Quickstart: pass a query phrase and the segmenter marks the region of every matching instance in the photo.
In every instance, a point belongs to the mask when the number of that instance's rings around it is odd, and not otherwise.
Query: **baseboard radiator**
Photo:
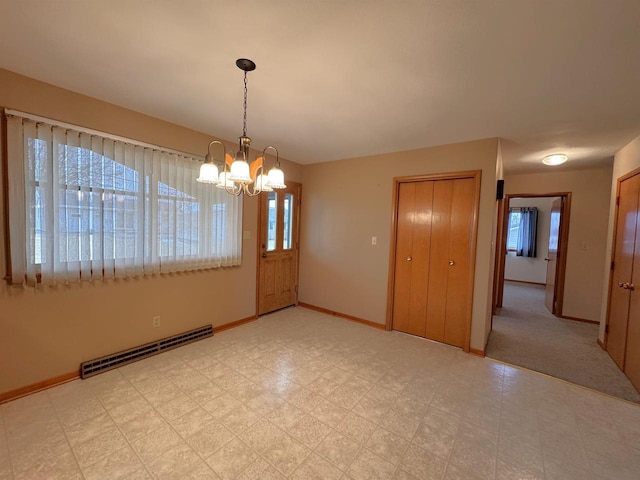
[[[209,337],[213,336],[213,329],[212,325],[207,325],[196,329],[149,343],[123,351],[89,361],[81,363],[80,368],[80,376],[84,379],[125,365],[163,352],[190,343]]]

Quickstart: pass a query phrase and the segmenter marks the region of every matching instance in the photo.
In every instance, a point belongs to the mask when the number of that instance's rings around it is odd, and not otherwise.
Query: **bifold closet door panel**
[[[451,222],[451,209],[453,201],[454,185],[454,180],[440,180],[434,182],[431,239],[432,244],[430,273],[428,285],[427,307],[426,338],[443,343],[445,334],[445,324],[447,313],[447,299],[449,265],[448,266]]]
[[[433,198],[433,182],[420,182],[402,183],[399,187],[397,226],[393,320],[393,329],[421,336],[425,336],[427,294],[426,287],[428,283],[430,264],[431,234],[431,214]]]
[[[463,347],[465,340],[470,308],[471,297],[470,291],[472,267],[471,262],[472,224],[473,226],[475,183],[472,178],[453,180],[453,190],[450,223],[450,233],[447,286],[446,316],[444,336],[444,342],[448,344]]]

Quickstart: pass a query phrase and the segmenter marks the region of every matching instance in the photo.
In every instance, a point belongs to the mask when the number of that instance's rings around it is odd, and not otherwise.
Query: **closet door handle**
[[[633,283],[629,283],[627,288],[632,291],[635,290],[635,287]]]
[[[448,264],[450,265],[448,266],[454,266],[455,264],[454,260],[449,260]]]
[[[410,256],[409,256],[405,259],[410,262],[411,260],[412,262],[412,257]]]
[[[622,282],[618,282],[618,287],[623,288],[624,288],[624,284]]]

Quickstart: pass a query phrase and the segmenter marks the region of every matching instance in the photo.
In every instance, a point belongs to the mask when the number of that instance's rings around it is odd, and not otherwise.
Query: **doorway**
[[[546,286],[544,302],[548,310],[555,316],[562,317],[562,313],[570,215],[571,192],[560,192],[544,194],[510,194],[505,196],[504,207],[500,209],[502,214],[500,232],[501,236],[496,253],[497,258],[495,307],[494,312],[503,307],[505,287],[505,274],[508,270],[512,276],[511,280]],[[521,238],[525,229],[520,223],[527,209],[537,209],[536,216],[543,225],[538,225],[537,234],[533,247]],[[523,262],[513,262],[519,256],[531,260]],[[518,251],[528,246],[531,250]],[[525,233],[531,234],[530,229]]]
[[[387,319],[387,329],[393,329],[459,347],[469,351],[475,252],[480,183],[480,171],[395,178],[394,183],[393,210]]]
[[[568,246],[568,229],[571,197],[569,193],[551,193],[546,195],[530,194],[516,194],[506,196],[504,203],[497,264],[499,309],[492,319],[492,328],[486,349],[487,357],[540,372],[632,401],[639,401],[640,397],[629,381],[597,343],[599,322],[570,317],[563,314],[563,292]],[[518,236],[526,232],[521,224],[526,212],[537,209],[537,242],[535,247],[523,245]],[[527,249],[532,256],[526,256]]]
[[[289,181],[287,188],[264,193],[259,196],[259,205],[257,281],[257,314],[261,315],[297,304],[298,286],[299,236],[301,194],[301,184]]]

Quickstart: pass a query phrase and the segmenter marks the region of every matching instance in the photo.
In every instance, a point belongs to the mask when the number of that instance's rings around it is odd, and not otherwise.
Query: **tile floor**
[[[583,479],[637,480],[640,476],[640,407],[541,375],[462,353],[456,349],[395,332],[385,332],[301,308],[291,308],[199,342],[83,381],[78,380],[3,405],[0,409],[0,479],[287,479],[448,479]]]

